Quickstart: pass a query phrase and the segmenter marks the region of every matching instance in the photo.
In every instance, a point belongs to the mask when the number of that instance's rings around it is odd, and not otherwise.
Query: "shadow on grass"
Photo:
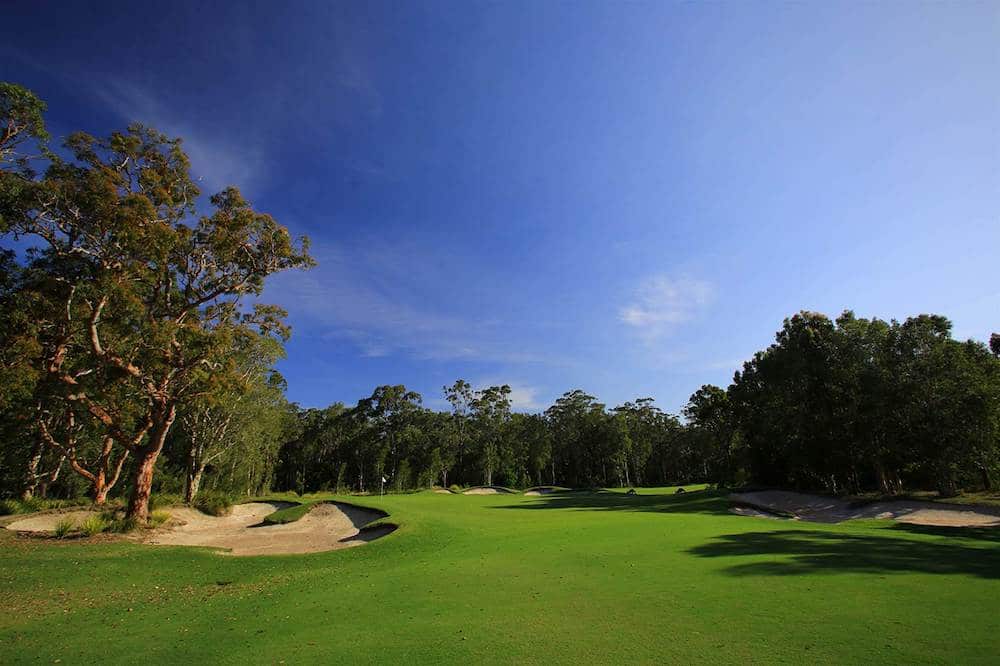
[[[729,504],[724,492],[704,490],[677,494],[643,494],[641,489],[637,495],[629,495],[625,493],[598,491],[571,491],[554,493],[535,497],[529,502],[491,507],[497,509],[528,510],[547,510],[551,509],[613,511],[629,511],[671,513],[696,513],[722,515],[728,515]]]
[[[917,540],[903,536],[898,530],[915,533],[940,535],[943,528],[927,528],[910,525],[899,525],[886,529],[874,529],[871,534],[802,530],[784,530],[724,535],[687,551],[699,557],[727,557],[756,556],[756,561],[733,565],[725,573],[736,576],[767,575],[791,575],[821,573],[873,573],[910,572],[942,574],[962,574],[991,579],[1000,578],[1000,549],[971,543],[964,539]],[[1000,541],[1000,532],[993,530],[987,541]],[[962,537],[967,535],[948,531],[949,536]],[[762,561],[760,556],[774,556]]]

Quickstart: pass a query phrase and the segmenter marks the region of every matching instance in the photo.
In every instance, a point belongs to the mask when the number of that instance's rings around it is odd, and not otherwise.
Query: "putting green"
[[[0,532],[0,663],[190,662],[201,663],[748,663],[996,663],[1000,642],[1000,530],[930,528],[876,521],[824,525],[735,516],[722,496],[706,491],[676,495],[667,489],[641,489],[637,497],[619,493],[559,493],[542,496],[421,494],[348,499],[387,511],[399,530],[364,547],[309,555],[230,558],[190,547],[150,547],[132,543],[37,540]]]

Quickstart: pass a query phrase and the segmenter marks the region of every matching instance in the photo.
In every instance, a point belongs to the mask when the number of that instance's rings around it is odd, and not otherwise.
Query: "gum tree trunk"
[[[149,514],[149,501],[155,465],[164,445],[166,437],[176,416],[176,405],[170,404],[157,409],[154,415],[152,433],[146,444],[136,450],[137,463],[133,479],[133,486],[125,518],[147,523]]]

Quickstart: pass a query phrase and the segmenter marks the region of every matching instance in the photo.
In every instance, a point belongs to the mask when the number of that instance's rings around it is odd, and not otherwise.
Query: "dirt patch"
[[[144,539],[145,543],[160,545],[204,546],[229,550],[230,555],[300,554],[324,551],[361,545],[392,531],[393,526],[381,526],[377,529],[364,531],[364,526],[386,516],[383,512],[337,503],[319,503],[297,522],[275,525],[261,525],[261,520],[272,512],[291,505],[287,503],[269,502],[237,505],[229,516],[212,517],[188,508],[169,509],[173,518],[180,520],[183,524],[154,532]]]
[[[87,519],[98,514],[98,512],[87,510],[77,510],[36,514],[28,517],[15,520],[5,525],[6,529],[18,532],[54,532],[58,523],[68,520],[73,522],[74,526],[78,526]]]
[[[463,494],[468,495],[481,495],[504,494],[512,494],[512,491],[504,488],[492,486],[485,486],[483,487],[476,487],[465,490]]]
[[[932,526],[969,527],[987,527],[1000,526],[1000,510],[993,507],[958,505],[910,500],[883,501],[857,505],[842,499],[785,491],[772,490],[729,495],[729,499],[739,505],[730,510],[741,515],[755,515],[766,514],[773,519],[775,512],[789,515],[790,519],[826,523],[835,523],[857,519],[892,519],[900,522]]]

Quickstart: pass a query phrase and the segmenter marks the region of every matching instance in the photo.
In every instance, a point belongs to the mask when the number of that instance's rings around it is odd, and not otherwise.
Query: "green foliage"
[[[228,494],[217,491],[205,491],[199,493],[194,499],[192,503],[193,507],[206,514],[216,516],[221,516],[229,513],[233,504],[233,500]]]
[[[786,320],[773,345],[746,363],[727,393],[736,431],[751,480],[764,484],[856,493],[873,490],[896,495],[905,488],[937,488],[942,495],[954,495],[962,488],[989,488],[1000,459],[998,440],[1000,421],[1000,362],[980,343],[952,340],[950,322],[939,316],[921,315],[902,322],[860,319],[847,311],[834,322],[820,314],[805,312]]]

